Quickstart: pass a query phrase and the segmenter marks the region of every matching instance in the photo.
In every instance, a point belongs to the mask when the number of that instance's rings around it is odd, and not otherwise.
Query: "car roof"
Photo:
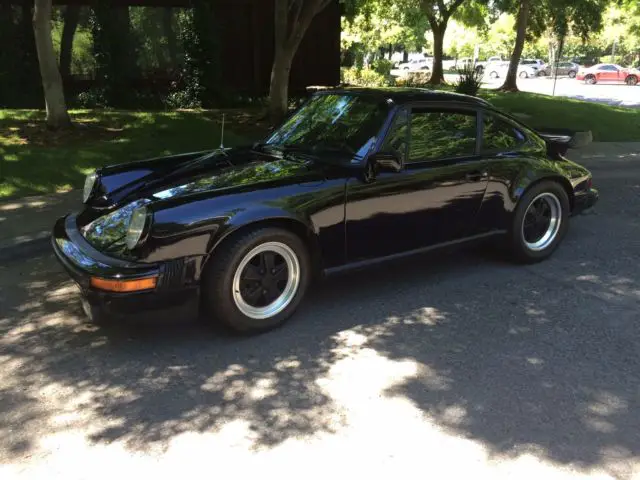
[[[451,92],[432,90],[426,88],[410,87],[367,87],[345,86],[339,86],[337,87],[330,87],[319,90],[314,94],[338,94],[375,96],[385,100],[390,100],[394,103],[399,104],[403,104],[413,102],[445,102],[449,101],[474,105],[491,106],[491,104],[483,99],[467,95]]]

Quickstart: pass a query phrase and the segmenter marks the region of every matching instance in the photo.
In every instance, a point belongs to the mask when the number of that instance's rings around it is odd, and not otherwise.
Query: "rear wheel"
[[[627,77],[626,80],[627,85],[634,86],[638,84],[638,77],[634,75],[631,75]]]
[[[553,181],[544,181],[535,185],[524,194],[519,203],[512,220],[509,236],[512,251],[516,260],[526,263],[533,263],[541,261],[551,256],[564,237],[568,229],[570,206],[567,193],[561,185]]]
[[[494,79],[498,78],[499,75],[498,74],[496,71],[491,71],[489,75],[490,77],[490,78]]]
[[[202,292],[203,305],[208,316],[237,332],[246,333],[255,333],[270,330],[284,323],[295,311],[302,300],[309,284],[311,264],[306,246],[300,238],[288,230],[276,228],[258,228],[243,235],[230,239],[214,252],[206,267]]]
[[[585,83],[593,85],[594,84],[596,84],[596,77],[593,75],[587,75],[585,78]]]
[[[576,71],[572,70],[568,72],[568,73],[569,78],[573,78],[572,79],[576,77],[577,73]]]

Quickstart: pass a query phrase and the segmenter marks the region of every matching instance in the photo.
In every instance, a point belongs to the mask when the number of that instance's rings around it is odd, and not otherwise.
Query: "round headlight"
[[[138,208],[133,211],[127,232],[126,239],[126,247],[131,250],[136,247],[142,236],[143,235],[147,219],[147,208],[143,206]]]
[[[83,203],[86,203],[90,196],[96,183],[97,177],[96,171],[86,176],[84,185],[83,194]]]

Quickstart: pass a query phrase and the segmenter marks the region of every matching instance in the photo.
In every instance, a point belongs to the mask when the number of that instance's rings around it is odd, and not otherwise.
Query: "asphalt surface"
[[[199,474],[291,478],[386,478],[489,479],[640,478],[640,162],[640,155],[599,163],[597,158],[582,162],[591,168],[603,199],[592,214],[573,219],[568,237],[552,259],[536,266],[515,266],[481,250],[429,257],[339,277],[316,287],[297,316],[280,330],[254,338],[233,338],[189,318],[145,319],[101,329],[85,323],[75,289],[50,254],[1,263],[0,274],[0,479],[54,479],[173,478]]]

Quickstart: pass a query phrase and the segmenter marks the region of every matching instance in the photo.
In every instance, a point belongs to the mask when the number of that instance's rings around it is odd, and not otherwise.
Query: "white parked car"
[[[488,77],[492,79],[503,78],[505,77],[508,71],[509,65],[510,62],[506,61],[501,62],[497,62],[487,65],[486,70]],[[523,64],[519,64],[517,73],[518,77],[523,78],[536,77],[538,73],[538,70],[535,66]]]
[[[523,65],[528,65],[536,68],[538,72],[539,72],[545,68],[546,64],[540,59],[521,59],[520,64]]]
[[[408,70],[412,71],[419,70],[429,70],[432,68],[433,58],[422,57],[424,58],[417,58],[413,59],[408,62],[399,64],[397,69],[404,70]]]

